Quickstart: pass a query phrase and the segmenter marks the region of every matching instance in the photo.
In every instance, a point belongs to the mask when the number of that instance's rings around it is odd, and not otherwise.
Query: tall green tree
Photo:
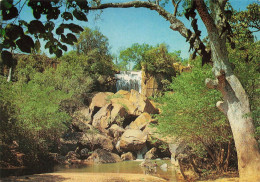
[[[210,66],[200,67],[199,57],[195,63],[191,72],[185,72],[178,76],[173,78],[172,82],[169,86],[170,91],[164,94],[164,96],[156,100],[162,103],[162,110],[161,114],[157,115],[158,121],[157,129],[162,135],[173,136],[177,139],[183,141],[188,145],[192,147],[194,154],[198,157],[206,157],[208,154],[212,160],[214,165],[219,172],[227,170],[231,151],[230,150],[230,145],[232,138],[231,130],[228,122],[225,116],[216,108],[215,103],[217,100],[221,98],[221,94],[215,90],[210,90],[205,86],[204,81],[207,77],[212,77],[211,73]],[[223,155],[223,157],[219,156]]]

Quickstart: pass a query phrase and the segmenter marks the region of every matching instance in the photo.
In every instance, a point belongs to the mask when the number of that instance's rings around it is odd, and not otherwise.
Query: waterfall
[[[115,74],[115,76],[117,80],[116,85],[117,91],[121,90],[125,90],[130,91],[132,89],[137,90],[140,94],[141,92],[141,87],[142,71],[120,71],[120,73],[119,74]]]
[[[144,156],[148,150],[146,144],[141,150],[137,151],[137,156],[136,160],[143,160],[144,158]]]

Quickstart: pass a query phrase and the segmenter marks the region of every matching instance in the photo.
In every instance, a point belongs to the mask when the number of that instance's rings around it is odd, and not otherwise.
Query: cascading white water
[[[142,160],[145,158],[143,158],[146,153],[148,150],[146,144],[141,150],[137,151],[137,156],[136,160]]]
[[[115,74],[115,78],[117,79],[116,85],[117,89],[117,91],[121,90],[125,90],[130,91],[132,89],[137,90],[140,94],[141,92],[141,87],[142,71],[120,71],[120,73],[119,74]]]

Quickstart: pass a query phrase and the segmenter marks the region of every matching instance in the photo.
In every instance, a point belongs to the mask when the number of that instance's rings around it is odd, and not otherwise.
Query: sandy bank
[[[140,174],[135,174],[119,173],[121,174],[115,173],[47,173],[45,174],[38,174],[25,176],[15,177],[3,178],[5,179],[0,180],[2,182],[22,181],[27,182],[31,181],[36,182],[165,182],[166,180],[156,177],[148,175]]]

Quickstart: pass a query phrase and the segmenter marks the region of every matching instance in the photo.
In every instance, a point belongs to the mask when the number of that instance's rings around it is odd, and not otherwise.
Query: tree
[[[141,63],[144,57],[145,52],[153,48],[151,46],[147,44],[143,44],[141,45],[137,43],[135,43],[130,47],[124,50],[120,51],[119,59],[120,59],[124,62],[128,64],[130,64],[132,61],[135,64],[133,69],[136,70],[141,70]]]
[[[197,156],[194,158],[205,158],[209,155],[215,168],[220,172],[227,170],[230,158],[232,154],[230,147],[232,139],[232,135],[229,124],[226,118],[215,106],[216,101],[221,98],[221,94],[215,90],[211,90],[205,87],[204,80],[208,77],[212,77],[209,64],[203,67],[199,66],[201,60],[198,57],[193,63],[193,69],[189,72],[185,72],[178,76],[173,78],[172,82],[169,86],[170,92],[166,92],[163,96],[156,99],[156,101],[162,103],[162,113],[157,115],[158,121],[157,130],[163,135],[172,136],[184,142],[192,148],[193,154]]]
[[[179,32],[190,44],[190,48],[195,50],[195,52],[201,55],[203,64],[212,60],[213,64],[213,72],[216,80],[207,79],[206,83],[208,87],[217,89],[222,93],[223,101],[217,102],[217,106],[228,118],[234,138],[238,156],[238,162],[240,177],[243,180],[249,178],[255,181],[260,180],[260,157],[259,150],[256,139],[254,137],[254,128],[251,116],[246,117],[250,112],[250,106],[248,96],[240,82],[234,74],[229,62],[226,44],[226,40],[231,31],[228,21],[230,11],[226,11],[225,7],[228,0],[210,1],[207,6],[203,0],[192,0],[188,1],[188,7],[186,8],[185,17],[192,20],[191,24],[193,31],[189,30],[176,16],[180,2],[176,0],[171,1],[175,8],[173,13],[167,12],[162,5],[170,1],[167,0],[163,1],[133,1],[122,3],[101,3],[101,1],[95,1],[90,5],[85,1],[76,0],[67,2],[65,11],[61,16],[66,20],[76,17],[79,20],[87,21],[87,16],[82,12],[87,12],[91,10],[100,10],[108,8],[128,8],[132,7],[139,8],[145,8],[156,11],[171,24],[170,28],[175,31]],[[22,51],[29,52],[34,46],[34,41],[27,35],[25,35],[21,26],[11,24],[1,29],[1,35],[4,35],[4,47],[7,48],[18,46]],[[49,49],[50,53],[54,53],[59,57],[62,53],[61,47],[65,48],[52,34],[53,24],[48,22],[43,26],[42,21],[34,20],[28,24],[21,22],[29,31],[33,35],[40,35],[48,41],[45,47]],[[34,16],[36,19],[40,18],[42,14],[47,15],[47,20],[57,19],[60,13],[60,4],[62,1],[57,0],[53,2],[45,1],[38,2],[30,0],[28,6],[32,7]],[[79,32],[83,30],[80,26],[65,24],[61,24],[56,31],[57,35],[61,35],[61,41],[68,44],[72,44],[76,41],[75,37],[71,32],[64,36],[64,29],[68,29],[75,32]],[[12,1],[1,1],[1,11],[3,16],[3,20],[9,20],[18,17],[18,11]],[[196,15],[199,15],[207,29],[211,51],[207,50],[205,45],[200,39],[200,32],[198,29]],[[68,9],[73,10],[73,15],[66,11]]]

